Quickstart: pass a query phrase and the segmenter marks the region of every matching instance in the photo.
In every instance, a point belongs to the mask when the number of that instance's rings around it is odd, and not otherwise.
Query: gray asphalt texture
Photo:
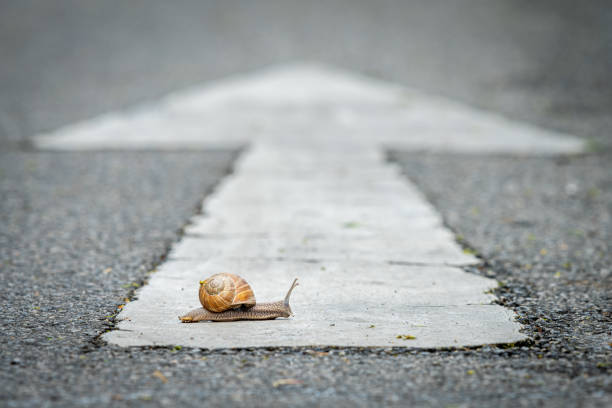
[[[389,159],[400,164],[406,176],[416,183],[429,199],[444,215],[446,224],[456,233],[457,239],[468,251],[473,251],[485,261],[482,266],[465,268],[471,272],[494,278],[501,284],[495,292],[501,304],[514,309],[532,341],[527,349],[529,355],[555,360],[556,369],[566,368],[567,377],[588,377],[591,381],[573,392],[584,396],[607,392],[608,405],[612,394],[612,253],[612,153],[602,152],[581,156],[548,158],[536,157],[491,157],[456,155],[440,155],[390,152]],[[537,378],[540,374],[524,362],[530,378]]]
[[[64,393],[58,382],[64,371],[79,375],[80,367],[72,365],[81,353],[93,347],[99,334],[108,329],[119,306],[145,281],[179,235],[187,219],[199,209],[203,197],[229,169],[237,152],[213,151],[204,153],[167,153],[162,155],[152,152],[108,153],[0,152],[0,276],[2,285],[0,315],[2,326],[0,334],[0,393],[3,406],[7,398],[28,399],[33,406]],[[83,391],[90,387],[81,384]]]
[[[440,1],[224,2],[186,1],[179,6],[161,1],[101,2],[22,0],[0,4],[0,232],[0,319],[0,406],[200,406],[204,405],[305,406],[609,406],[612,398],[610,332],[610,254],[612,207],[612,84],[612,10],[605,2],[480,0]],[[102,344],[98,335],[113,327],[116,309],[147,279],[206,194],[230,168],[236,152],[136,152],[58,153],[29,151],[27,140],[35,133],[144,101],[180,88],[264,66],[297,60],[322,61],[448,96],[504,114],[592,140],[590,154],[578,157],[538,158],[428,155],[395,152],[390,155],[439,209],[464,246],[482,255],[485,266],[470,271],[500,280],[499,301],[517,311],[532,341],[523,344],[465,350],[432,351],[335,349],[263,349],[214,352],[175,348],[118,348]],[[296,379],[297,385],[278,385],[280,379]]]
[[[96,336],[111,326],[116,308],[131,293],[132,283],[141,284],[179,234],[186,217],[195,210],[200,198],[227,169],[233,157],[231,153],[11,153],[4,154],[0,162],[2,202],[2,320],[1,395],[4,406],[129,406],[220,405],[288,406],[311,405],[342,406],[396,405],[449,406],[475,405],[492,406],[607,406],[611,394],[610,351],[609,253],[612,185],[609,153],[579,157],[546,159],[538,158],[447,156],[395,153],[391,155],[442,211],[448,223],[469,248],[475,248],[488,262],[482,270],[473,270],[505,282],[498,292],[505,304],[516,309],[534,343],[472,350],[432,351],[335,349],[327,350],[263,349],[215,352],[193,349],[155,348],[123,349],[102,344]],[[300,384],[274,386],[281,379],[296,379]]]

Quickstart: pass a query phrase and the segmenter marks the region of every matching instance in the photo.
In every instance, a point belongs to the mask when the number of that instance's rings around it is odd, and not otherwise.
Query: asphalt
[[[497,292],[504,304],[517,310],[533,341],[524,344],[464,350],[415,352],[398,349],[263,349],[213,352],[183,348],[118,348],[103,344],[97,336],[113,326],[113,315],[162,258],[169,243],[178,238],[185,218],[196,209],[199,200],[228,169],[233,157],[232,153],[12,153],[2,156],[2,212],[2,323],[1,391],[3,406],[64,406],[135,405],[170,406],[178,402],[186,406],[237,404],[292,406],[316,404],[330,406],[406,405],[607,406],[610,396],[610,282],[609,265],[611,173],[609,153],[570,158],[538,158],[418,155],[396,153],[392,155],[442,212],[461,240],[488,261],[482,270],[473,270],[504,282]],[[291,380],[297,384],[283,385],[281,380]]]
[[[176,405],[333,406],[409,405],[432,406],[609,406],[611,398],[610,263],[612,181],[610,146],[612,101],[609,74],[612,67],[610,10],[597,1],[579,5],[570,1],[429,2],[348,3],[262,2],[191,2],[180,8],[163,2],[75,2],[4,1],[0,15],[0,137],[3,141],[0,162],[0,261],[1,303],[0,406],[172,406]],[[391,156],[434,203],[469,251],[476,251],[486,262],[482,270],[470,271],[499,279],[499,301],[517,311],[532,341],[521,344],[465,350],[408,351],[400,349],[265,349],[212,352],[183,348],[116,348],[100,342],[100,334],[114,326],[113,316],[160,261],[207,193],[230,168],[236,152],[136,152],[58,153],[29,151],[22,148],[35,133],[137,103],[179,88],[269,64],[298,59],[324,61],[452,97],[520,119],[590,139],[592,152],[584,156],[547,158],[424,155],[395,152]]]
[[[586,389],[576,390],[577,393],[612,391],[610,377],[612,310],[612,278],[610,245],[612,239],[612,155],[608,152],[570,157],[497,157],[430,155],[391,152],[388,158],[400,164],[406,175],[415,182],[444,216],[446,224],[451,227],[466,250],[477,254],[483,259],[484,265],[466,270],[499,280],[499,288],[495,291],[500,303],[515,310],[532,341],[527,348],[539,358],[554,358],[557,369],[565,364],[569,369],[566,375],[590,377],[594,382]],[[536,372],[529,375],[535,378],[540,374]]]
[[[282,62],[307,61],[324,62],[457,99],[522,120],[573,133],[609,145],[612,123],[612,90],[609,73],[612,69],[612,10],[606,0],[593,0],[579,4],[571,0],[511,0],[403,1],[399,0],[306,2],[291,0],[244,2],[238,0],[214,1],[185,0],[177,7],[161,0],[134,0],[128,4],[121,0],[83,1],[8,0],[0,5],[0,140],[23,141],[38,132],[146,101],[177,89]]]
[[[171,406],[178,402],[186,406],[237,404],[292,406],[308,405],[341,406],[395,405],[606,406],[610,398],[610,262],[609,258],[611,185],[610,156],[606,153],[569,158],[536,158],[420,155],[395,153],[391,155],[441,211],[462,242],[488,261],[482,270],[470,270],[504,282],[497,292],[503,304],[516,309],[532,340],[523,344],[467,350],[407,351],[403,349],[263,349],[213,352],[184,348],[117,348],[101,343],[99,334],[113,327],[113,315],[162,258],[170,242],[178,238],[186,216],[194,212],[201,198],[228,169],[234,155],[228,152],[170,153],[12,153],[2,155],[2,226],[2,323],[1,391],[3,406],[65,406],[134,405]]]
[[[148,152],[108,153],[9,152],[0,154],[1,225],[0,230],[0,273],[3,288],[1,298],[2,390],[3,395],[13,382],[28,379],[32,373],[11,378],[7,367],[30,367],[39,363],[48,364],[53,372],[57,360],[73,354],[94,341],[99,334],[105,331],[117,310],[163,258],[169,247],[181,232],[187,218],[200,208],[202,196],[229,170],[236,152],[217,152],[160,154]]]

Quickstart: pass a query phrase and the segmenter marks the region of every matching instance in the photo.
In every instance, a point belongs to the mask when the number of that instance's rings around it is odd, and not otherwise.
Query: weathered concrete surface
[[[176,344],[208,348],[271,346],[299,346],[318,345],[365,346],[447,347],[516,341],[525,337],[518,332],[519,325],[513,322],[513,314],[502,307],[490,304],[494,297],[484,292],[497,285],[495,281],[466,273],[457,268],[441,266],[411,266],[359,261],[325,262],[299,262],[238,257],[213,259],[207,262],[168,261],[156,274],[149,284],[139,292],[139,300],[127,304],[120,316],[123,320],[119,325],[120,330],[110,332],[104,336],[106,340],[121,345],[169,345]],[[293,277],[298,276],[302,284],[295,290],[292,302],[294,317],[277,321],[181,324],[177,318],[178,314],[198,306],[197,295],[198,279],[220,271],[235,271],[244,276],[252,285],[259,301],[278,300],[283,297]],[[400,340],[396,335],[412,334],[416,340]]]
[[[206,348],[331,345],[336,346],[362,346],[451,347],[516,341],[524,338],[510,311],[491,303],[493,296],[484,293],[497,285],[497,281],[469,274],[458,268],[443,265],[476,263],[477,259],[461,250],[430,205],[384,161],[382,155],[354,148],[346,154],[329,147],[323,151],[306,147],[286,148],[260,144],[248,151],[237,166],[236,173],[228,178],[204,205],[204,216],[194,219],[186,235],[169,254],[169,259],[138,294],[139,300],[127,304],[120,315],[119,329],[105,334],[106,341],[122,345],[184,345]],[[198,281],[217,272],[236,272],[251,282],[259,301],[282,299],[293,277],[299,277],[301,284],[294,293],[292,305],[295,317],[275,321],[183,324],[177,319],[178,315],[199,306],[197,299]],[[340,171],[320,172],[331,161],[356,170],[362,176],[346,176]],[[291,158],[295,156],[303,157],[297,176]],[[314,168],[311,173],[303,166],[306,161]],[[402,339],[401,335],[415,336],[413,340]],[[340,200],[345,193],[352,202]],[[358,197],[371,197],[362,203]]]

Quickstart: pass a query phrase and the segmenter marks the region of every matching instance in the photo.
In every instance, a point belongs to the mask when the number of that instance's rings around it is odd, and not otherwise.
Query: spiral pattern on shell
[[[256,302],[254,293],[249,285],[242,277],[227,273],[220,273],[212,276],[200,282],[199,296],[202,306],[207,310],[214,312],[222,312],[231,309],[239,308],[243,306],[249,308],[254,306]]]

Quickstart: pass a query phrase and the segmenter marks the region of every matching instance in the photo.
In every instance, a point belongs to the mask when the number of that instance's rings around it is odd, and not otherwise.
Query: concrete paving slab
[[[267,205],[253,205],[216,202],[204,211],[206,216],[195,219],[187,229],[188,233],[206,235],[268,234],[294,231],[302,236],[322,233],[337,234],[356,236],[370,236],[374,233],[382,234],[393,229],[397,237],[403,231],[409,231],[413,234],[442,225],[441,218],[428,207],[416,204],[412,206],[409,200],[402,202],[401,198],[387,200],[386,205],[382,202],[365,205],[340,203],[313,195],[296,204],[282,200],[278,203]],[[361,196],[348,195],[358,203]]]
[[[186,237],[169,253],[168,257],[174,259],[207,259],[217,257],[235,256],[239,254],[247,258],[264,258],[273,259],[278,258],[300,260],[332,261],[341,260],[354,260],[427,264],[439,264],[466,265],[478,263],[477,259],[463,252],[453,240],[451,235],[447,230],[439,229],[415,235],[393,236],[353,237],[345,235],[307,235],[275,237],[228,237],[224,236]]]
[[[496,281],[465,273],[459,267],[384,265],[367,262],[342,262],[310,263],[241,258],[216,258],[206,262],[170,261],[163,265],[149,284],[138,291],[138,301],[129,303],[121,314],[120,329],[106,334],[105,340],[126,346],[178,344],[206,348],[331,345],[340,346],[354,346],[449,347],[515,341],[523,338],[513,320],[512,313],[499,306],[490,304],[494,296],[484,293],[497,285]],[[300,276],[301,286],[296,291],[291,305],[296,317],[284,320],[248,322],[181,324],[175,312],[197,307],[197,282],[205,276],[226,270],[239,271],[250,281],[259,301],[278,300],[294,276]],[[397,335],[413,335],[415,340],[398,339]],[[380,267],[385,268],[385,276],[380,275]],[[168,287],[176,291],[169,296]]]
[[[368,306],[359,311],[352,311],[350,317],[340,311],[341,305],[333,309],[333,318],[329,318],[331,312],[329,308],[310,309],[310,313],[325,317],[317,322],[310,321],[305,313],[301,319],[279,320],[259,322],[247,321],[226,323],[178,324],[175,315],[168,314],[162,316],[146,311],[154,321],[155,325],[133,325],[128,320],[120,326],[121,330],[112,331],[104,336],[107,341],[124,346],[179,345],[211,349],[228,348],[312,346],[375,347],[437,348],[460,347],[513,342],[524,339],[517,326],[510,330],[514,317],[512,313],[502,307],[487,305],[457,306],[452,308],[432,307],[403,307],[390,314],[387,308]],[[415,336],[410,341],[397,337],[404,335]]]
[[[308,297],[297,296],[293,303],[314,306],[319,303],[326,305],[354,302],[354,296],[382,296],[381,304],[404,304],[414,306],[444,306],[462,304],[488,304],[495,298],[486,292],[497,286],[497,282],[474,275],[467,275],[459,268],[448,266],[387,265],[376,262],[350,261],[322,262],[304,262],[288,260],[274,260],[239,257],[240,258],[215,258],[208,261],[172,260],[164,264],[158,271],[159,275],[138,293],[139,301],[130,303],[129,308],[136,308],[146,304],[149,298],[163,303],[192,308],[198,307],[197,293],[199,286],[198,282],[205,277],[221,271],[241,270],[246,272],[240,274],[250,281],[259,301],[277,300],[283,297],[294,275],[303,276],[301,286],[309,285]],[[176,286],[185,295],[178,297],[160,296],[159,290],[169,285]],[[384,280],[374,272],[382,266],[387,270]],[[275,291],[277,285],[284,289],[280,293]],[[269,284],[270,279],[279,283]],[[350,279],[350,284],[345,283],[345,279]]]
[[[318,234],[320,230],[325,230],[334,235],[349,235],[357,237],[370,237],[376,234],[383,234],[390,226],[403,227],[415,233],[424,229],[436,228],[442,226],[442,220],[438,215],[400,218],[400,213],[393,221],[394,212],[390,212],[388,217],[366,217],[362,214],[356,217],[346,214],[342,223],[331,223],[322,217],[318,218],[310,216],[305,221],[306,215],[299,219],[300,214],[288,215],[279,211],[278,215],[262,212],[246,211],[236,211],[236,215],[218,215],[213,218],[204,216],[200,217],[194,217],[191,224],[186,227],[185,231],[188,235],[225,237],[234,236],[258,236],[269,237],[274,235],[276,231],[283,231],[287,234],[301,234],[305,237]]]

